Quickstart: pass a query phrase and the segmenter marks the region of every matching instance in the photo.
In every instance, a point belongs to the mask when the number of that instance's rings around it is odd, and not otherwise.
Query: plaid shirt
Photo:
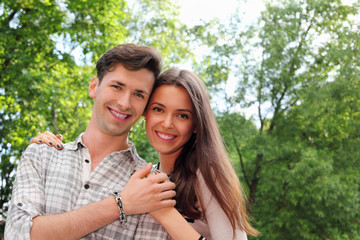
[[[126,150],[109,154],[93,171],[89,173],[89,177],[83,177],[88,168],[88,161],[84,161],[84,149],[88,151],[81,141],[82,133],[74,142],[68,143],[62,151],[57,150],[44,144],[31,144],[23,154],[17,169],[16,179],[13,186],[13,191],[8,213],[5,230],[5,239],[10,240],[30,239],[30,232],[32,225],[32,218],[39,215],[48,215],[62,213],[76,209],[93,202],[101,200],[109,196],[115,191],[121,192],[128,181],[133,171],[144,166],[146,162],[139,157],[133,144]],[[141,240],[170,239],[170,237],[159,223],[148,214],[127,216],[127,228],[122,228],[118,220],[86,236],[81,239],[137,239]]]

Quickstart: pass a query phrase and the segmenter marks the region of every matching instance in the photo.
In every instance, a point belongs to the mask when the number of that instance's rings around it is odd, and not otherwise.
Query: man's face
[[[142,114],[147,103],[154,83],[154,76],[152,72],[146,69],[142,69],[137,71],[131,71],[118,64],[113,71],[107,73],[103,78],[100,85],[97,77],[94,77],[89,87],[89,96],[95,99],[93,113],[98,130],[105,134],[113,136],[127,136],[131,128],[137,121]]]

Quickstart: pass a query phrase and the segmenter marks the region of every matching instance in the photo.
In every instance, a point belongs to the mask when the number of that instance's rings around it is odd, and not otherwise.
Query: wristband
[[[118,192],[114,192],[113,194],[117,203],[119,212],[119,218],[121,226],[124,228],[126,227],[126,216],[124,211],[124,207],[122,202],[122,198],[120,196]]]

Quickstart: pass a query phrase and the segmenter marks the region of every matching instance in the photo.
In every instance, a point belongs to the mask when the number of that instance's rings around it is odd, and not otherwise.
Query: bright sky
[[[248,23],[255,20],[259,16],[260,12],[266,8],[261,0],[222,0],[218,1],[208,0],[178,0],[180,5],[182,7],[180,11],[180,17],[183,22],[189,25],[192,25],[200,22],[200,19],[209,20],[215,17],[222,19],[226,19],[229,15],[235,11],[237,7],[241,6],[241,10],[245,10],[246,14],[244,19],[244,23]]]
[[[248,25],[252,23],[257,20],[260,15],[260,12],[266,8],[261,0],[222,0],[218,1],[210,0],[178,0],[181,7],[180,12],[180,17],[181,21],[189,26],[201,23],[201,19],[206,21],[216,17],[220,19],[222,22],[227,20],[227,19],[239,7],[239,14],[243,14],[241,13],[244,12],[244,14],[241,18],[244,25]],[[230,77],[230,78],[226,87],[226,92],[231,95],[234,94],[234,90],[236,89],[236,85],[237,79]],[[212,103],[219,109],[224,109],[225,106],[223,100],[223,96],[213,96]],[[255,106],[245,110],[245,114],[249,117],[255,114],[257,110]],[[178,67],[191,70],[191,66],[190,63]]]

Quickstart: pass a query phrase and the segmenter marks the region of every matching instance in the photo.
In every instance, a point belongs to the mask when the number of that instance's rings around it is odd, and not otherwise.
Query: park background
[[[131,42],[155,47],[163,54],[164,69],[175,66],[182,67],[195,71],[207,85],[216,117],[234,167],[249,197],[249,208],[255,227],[262,233],[255,239],[332,239],[360,239],[360,173],[360,30],[359,1],[321,0],[282,0],[264,1],[253,21],[248,21],[247,3],[239,0],[222,19],[209,18],[189,24],[182,21],[180,3],[172,0],[111,0],[107,1],[89,0],[0,0],[0,177],[0,227],[1,239],[17,163],[32,137],[46,130],[63,134],[65,143],[70,141],[86,128],[92,108],[92,101],[87,94],[87,87],[95,71],[96,60],[108,49],[118,44]],[[129,137],[136,145],[140,155],[148,161],[156,162],[157,156],[146,138],[141,122],[132,129]],[[206,0],[200,8],[194,0],[194,14],[207,11]],[[227,1],[216,1],[220,8]]]

